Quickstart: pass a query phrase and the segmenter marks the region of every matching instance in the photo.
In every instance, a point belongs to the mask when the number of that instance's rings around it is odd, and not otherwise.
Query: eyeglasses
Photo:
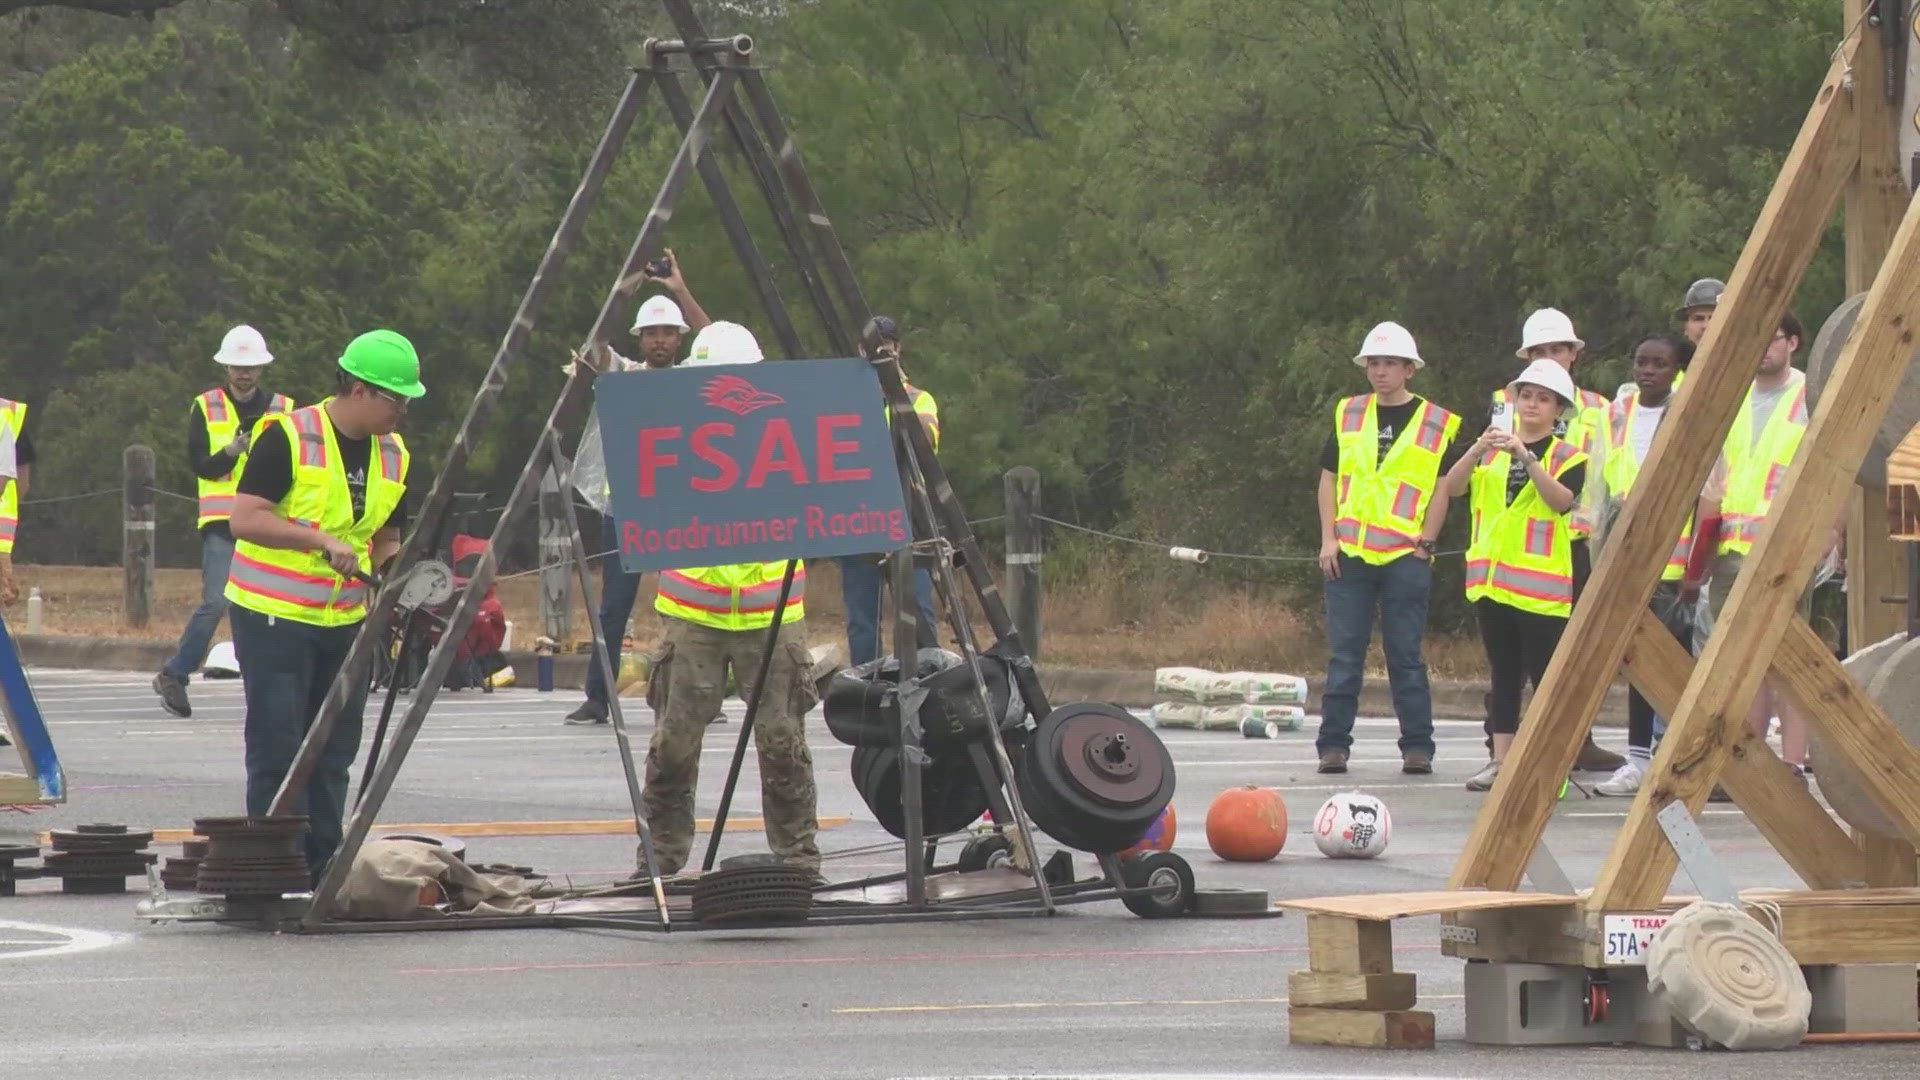
[[[404,413],[408,411],[409,399],[380,388],[369,385],[369,389],[377,396],[386,400],[395,406],[398,411]]]

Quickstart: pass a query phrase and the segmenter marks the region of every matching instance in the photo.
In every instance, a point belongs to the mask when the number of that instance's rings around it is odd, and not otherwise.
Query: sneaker
[[[1637,793],[1645,774],[1644,766],[1636,759],[1630,758],[1615,771],[1611,777],[1595,786],[1595,792],[1605,796],[1633,796]]]
[[[1348,770],[1347,766],[1349,755],[1347,751],[1334,749],[1330,749],[1321,752],[1317,771],[1322,774],[1345,774]]]
[[[1598,772],[1613,772],[1625,765],[1626,759],[1623,755],[1604,749],[1595,744],[1589,735],[1576,760],[1575,771]]]
[[[607,703],[589,700],[564,717],[564,723],[570,725],[588,725],[608,722],[609,714]]]
[[[1403,756],[1402,773],[1412,775],[1427,775],[1432,773],[1432,754],[1427,751],[1407,751]]]
[[[163,671],[155,676],[152,685],[153,690],[160,696],[162,705],[169,713],[182,718],[191,717],[192,711],[184,681]]]
[[[1500,763],[1497,759],[1488,762],[1480,771],[1466,781],[1465,786],[1468,791],[1489,791],[1500,771]]]

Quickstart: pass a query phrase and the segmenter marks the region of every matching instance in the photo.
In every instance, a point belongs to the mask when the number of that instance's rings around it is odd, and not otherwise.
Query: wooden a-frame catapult
[[[1291,986],[1291,1041],[1356,1046],[1432,1046],[1433,1016],[1415,1010],[1413,975],[1391,971],[1391,919],[1440,913],[1444,952],[1459,959],[1584,967],[1605,986],[1607,917],[1656,915],[1685,903],[1666,896],[1682,850],[1701,893],[1713,867],[1692,821],[1718,782],[1808,888],[1761,898],[1781,940],[1800,965],[1920,964],[1920,889],[1915,882],[1915,845],[1920,843],[1920,755],[1796,611],[1797,599],[1854,487],[1855,474],[1920,338],[1920,204],[1911,205],[1894,156],[1892,110],[1881,90],[1884,41],[1862,19],[1864,0],[1849,0],[1849,28],[1739,259],[1668,421],[1663,424],[1493,788],[1483,805],[1445,891],[1282,901],[1309,914],[1310,971],[1296,973]],[[1850,290],[1872,288],[1810,417],[1809,428],[1702,656],[1691,659],[1647,608],[1659,575],[1739,410],[1751,378],[1845,191]],[[1650,768],[1590,892],[1576,894],[1539,847],[1558,793],[1609,685],[1624,664],[1627,677],[1670,722]],[[1744,718],[1769,670],[1810,716],[1825,748],[1849,761],[1900,837],[1849,836],[1765,742],[1747,732]],[[1868,581],[1860,544],[1878,541],[1877,566],[1889,567],[1886,522],[1877,507],[1856,505],[1852,518],[1854,626],[1873,625],[1860,608],[1880,603],[1883,581]],[[1524,875],[1551,891],[1517,893]],[[1885,635],[1855,634],[1856,649]]]

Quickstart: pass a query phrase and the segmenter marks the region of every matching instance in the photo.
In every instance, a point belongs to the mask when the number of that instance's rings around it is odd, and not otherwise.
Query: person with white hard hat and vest
[[[1570,614],[1574,600],[1573,515],[1589,459],[1572,438],[1554,434],[1561,415],[1577,406],[1578,392],[1566,368],[1554,359],[1538,358],[1507,387],[1513,426],[1491,425],[1448,472],[1444,485],[1453,497],[1468,493],[1472,524],[1466,571],[1466,596],[1474,607],[1490,669],[1491,761],[1465,784],[1469,790],[1488,791],[1498,774],[1519,726],[1522,683],[1529,680],[1538,688]]]
[[[1635,382],[1631,391],[1609,407],[1607,431],[1606,486],[1611,498],[1609,513],[1617,517],[1634,485],[1657,430],[1669,412],[1676,386],[1694,354],[1694,343],[1676,333],[1660,332],[1646,335],[1635,347],[1633,370]],[[1690,516],[1667,559],[1649,606],[1684,649],[1692,652],[1693,606],[1683,595],[1682,582],[1693,539],[1693,521]],[[1628,698],[1628,740],[1626,761],[1594,790],[1605,796],[1636,795],[1649,763],[1655,739],[1656,714],[1651,704],[1630,683]]]
[[[1409,331],[1395,322],[1381,322],[1369,332],[1352,362],[1364,369],[1372,392],[1345,398],[1333,407],[1333,430],[1322,453],[1318,496],[1329,657],[1317,743],[1320,773],[1346,773],[1359,694],[1376,611],[1400,735],[1403,773],[1430,774],[1435,749],[1428,673],[1421,650],[1429,603],[1435,538],[1444,523],[1449,497],[1438,478],[1458,460],[1460,417],[1408,391],[1408,382],[1425,364]]]
[[[18,528],[20,503],[30,486],[31,467],[35,460],[35,450],[24,430],[29,407],[23,402],[0,398],[0,606],[10,605],[18,600],[18,587],[13,574],[12,557]]]
[[[617,553],[618,541],[614,519],[604,514],[601,541],[601,570],[602,589],[597,617],[614,672],[620,670],[625,634],[644,575],[623,570]],[[644,301],[638,310],[631,331],[640,346],[641,361],[637,362],[615,355],[618,370],[665,370],[677,364],[688,324],[679,306],[669,297],[656,295]],[[608,723],[610,690],[599,663],[589,662],[585,682],[585,701],[563,719],[566,724],[579,725]]]
[[[881,656],[880,631],[883,593],[885,583],[884,556],[855,555],[839,557],[850,666],[860,666]],[[874,316],[865,327],[858,347],[862,358],[874,362],[901,355],[898,325],[890,316]],[[920,647],[937,647],[939,625],[935,609],[931,570],[915,567],[914,583],[920,622],[918,627]],[[905,387],[910,402],[936,452],[940,446],[940,421],[937,402],[931,393],[908,382]],[[893,414],[888,409],[887,419],[890,426]]]
[[[1574,545],[1572,549],[1576,599],[1582,591],[1591,569],[1590,543],[1606,500],[1604,476],[1606,410],[1611,402],[1603,394],[1575,387],[1572,407],[1554,419],[1554,434],[1578,448],[1594,466],[1583,471],[1583,483],[1570,519]],[[1529,363],[1545,359],[1557,363],[1571,378],[1574,365],[1580,358],[1586,342],[1579,338],[1568,315],[1549,306],[1534,311],[1523,324],[1522,339],[1515,356]],[[1577,770],[1613,772],[1625,763],[1623,756],[1597,746],[1589,733],[1577,757]],[[1509,388],[1502,387],[1493,394],[1492,423],[1512,431],[1514,409]]]
[[[246,705],[244,725],[247,812],[265,815],[354,641],[372,598],[371,575],[399,550],[410,454],[396,430],[412,402],[423,395],[417,351],[406,337],[384,328],[355,337],[340,356],[337,393],[312,406],[263,416],[255,431],[234,499],[230,526],[236,542],[226,594]],[[360,743],[367,687],[364,680],[351,689],[309,781],[306,798],[308,866],[316,883],[340,841],[351,767]]]
[[[1724,283],[1718,279],[1704,278],[1695,281],[1688,288],[1675,312],[1676,319],[1680,322],[1683,335],[1697,347],[1709,326],[1725,288]]]
[[[704,730],[721,705],[729,673],[743,691],[752,685],[776,610],[786,564],[784,560],[660,571],[654,610],[665,618],[662,639],[650,658],[646,698],[656,717],[646,761],[643,810],[652,831],[661,874],[678,873],[690,856],[694,824],[694,797]],[[804,718],[816,700],[804,625],[805,566],[796,566],[754,727],[766,836],[773,854],[818,873],[816,795],[811,756],[805,739]],[[748,364],[762,361],[762,351],[749,329],[724,320],[710,324],[695,337],[687,366]]]
[[[260,331],[242,324],[229,329],[213,359],[225,369],[225,382],[197,396],[189,408],[186,457],[197,479],[199,528],[202,551],[200,602],[184,626],[175,653],[153,679],[153,687],[166,711],[184,718],[193,714],[186,685],[206,660],[215,633],[229,606],[224,594],[235,544],[229,523],[254,428],[264,414],[290,412],[294,406],[291,397],[266,391],[261,385],[262,371],[274,359]]]
[[[1688,565],[1684,588],[1697,593],[1711,569],[1707,592],[1711,614],[1717,619],[1772,508],[1773,501],[1810,422],[1805,374],[1792,366],[1793,356],[1805,339],[1802,325],[1791,312],[1784,314],[1767,348],[1696,508],[1700,536]],[[1806,716],[1771,674],[1766,677],[1747,715],[1748,729],[1764,740],[1772,716],[1780,719],[1781,757],[1805,780],[1808,741]],[[1836,520],[1829,529],[1826,559],[1838,554],[1843,524]],[[1810,592],[1801,592],[1800,617],[1810,614]],[[1714,790],[1713,801],[1726,801],[1725,791]]]

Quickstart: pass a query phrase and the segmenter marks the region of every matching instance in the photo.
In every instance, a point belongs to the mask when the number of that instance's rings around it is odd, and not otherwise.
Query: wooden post
[[[568,566],[571,553],[567,515],[572,512],[566,491],[560,485],[557,471],[550,466],[543,474],[539,483],[538,508],[540,572],[540,604],[544,634],[564,648],[571,644],[571,601],[572,581]]]
[[[126,623],[130,628],[143,629],[148,625],[152,603],[155,527],[155,455],[150,448],[135,443],[124,450],[123,607]]]
[[[1006,555],[1006,590],[1014,625],[1028,656],[1039,659],[1041,640],[1042,556],[1039,525],[1035,517],[1040,510],[1040,479],[1036,469],[1020,466],[1009,470],[1004,477],[1005,502],[1008,520]]]

